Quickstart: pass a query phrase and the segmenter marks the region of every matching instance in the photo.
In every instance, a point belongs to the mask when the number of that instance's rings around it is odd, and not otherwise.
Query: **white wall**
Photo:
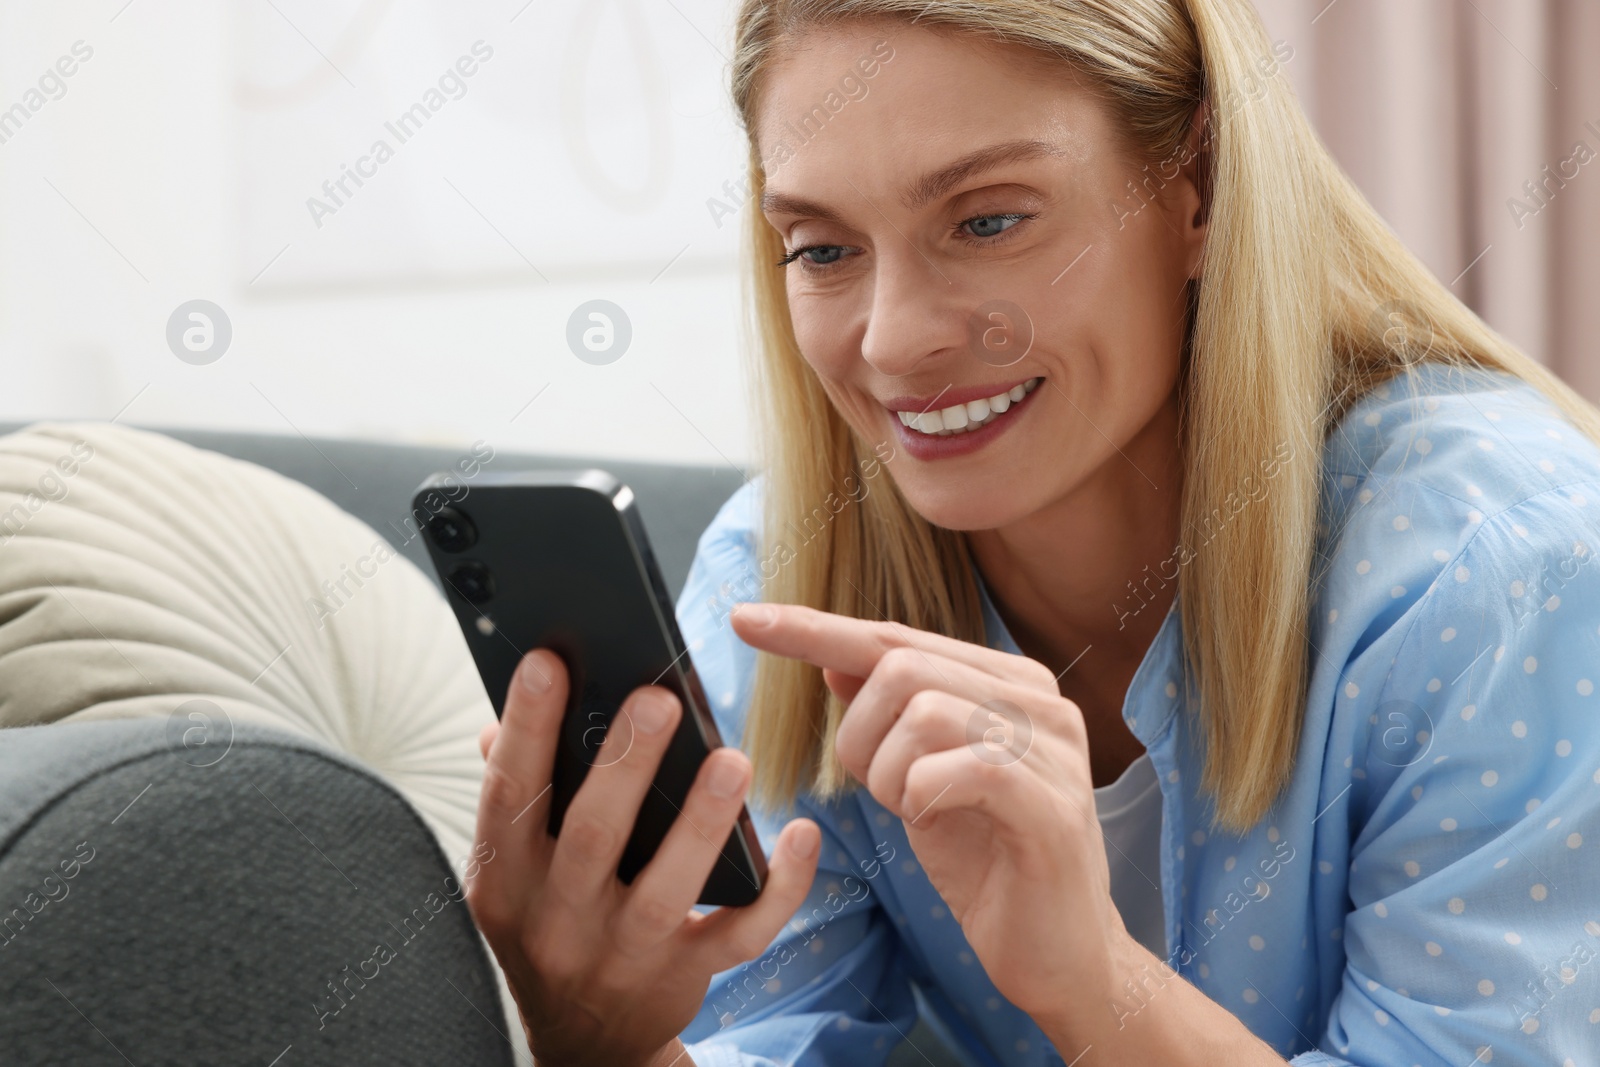
[[[751,459],[740,341],[736,236],[745,205],[719,227],[705,203],[741,174],[742,138],[725,97],[732,6],[717,0],[473,0],[448,4],[405,0],[144,0],[65,4],[8,0],[0,8],[0,110],[21,103],[0,151],[0,420],[115,416],[127,422],[455,443],[487,438],[498,447],[713,463]],[[578,304],[599,297],[620,305],[632,321],[632,345],[616,363],[591,366],[567,348],[567,319]],[[234,330],[229,350],[207,366],[184,363],[167,347],[167,319],[178,305],[199,297],[222,306]],[[471,76],[448,79],[425,123],[403,142],[385,126],[418,102],[481,40]],[[370,176],[330,212],[308,207],[383,137],[393,158],[361,164]],[[80,41],[93,53],[58,87],[38,80]]]
[[[129,422],[461,444],[485,437],[499,447],[676,461],[749,463],[754,456],[739,319],[736,235],[748,207],[724,187],[742,180],[743,145],[725,90],[733,0],[89,0],[0,0],[0,420],[118,416]],[[1467,299],[1482,289],[1487,319],[1540,356],[1543,302],[1521,301],[1504,279],[1542,254],[1537,231],[1500,237],[1465,228],[1461,183],[1435,180],[1426,150],[1377,119],[1403,110],[1413,128],[1453,130],[1446,43],[1424,39],[1431,65],[1402,89],[1352,93],[1344,83],[1376,76],[1337,69],[1338,55],[1381,45],[1387,80],[1423,54],[1413,27],[1376,0],[1257,0],[1272,35],[1296,49],[1284,70],[1331,145],[1409,246]],[[222,306],[234,326],[230,350],[205,367],[183,363],[167,348],[166,321],[178,305],[200,297]],[[593,367],[569,351],[565,329],[575,307],[598,297],[620,304],[633,323],[632,347],[615,363]],[[422,128],[402,142],[387,128],[478,43],[493,54],[438,100]],[[382,137],[395,153],[329,211],[307,207]],[[1526,54],[1475,9],[1459,21],[1527,82]],[[38,81],[79,43],[92,52],[51,100]],[[1551,154],[1538,144],[1506,150],[1508,174],[1534,174]],[[1495,179],[1478,192],[1478,211],[1499,218],[1516,182]],[[1589,196],[1581,187],[1538,223],[1555,228]],[[1539,123],[1509,124],[1512,139],[1534,137]],[[719,221],[707,207],[714,198],[734,212]]]

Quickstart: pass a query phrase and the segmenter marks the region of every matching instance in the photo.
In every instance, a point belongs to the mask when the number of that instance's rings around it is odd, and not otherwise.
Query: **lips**
[[[1024,384],[1038,376],[1026,376],[1003,382],[965,386],[947,386],[935,393],[923,395],[904,395],[881,399],[883,406],[895,412],[906,411],[917,413],[969,402],[973,400],[995,396],[1003,392],[1008,393],[1015,387]]]
[[[1043,377],[1033,377],[1006,387],[981,386],[947,390],[918,406],[903,399],[891,400],[887,405],[903,425],[918,433],[930,436],[957,435],[978,430],[1001,418],[1013,404],[1020,401],[1043,381]],[[929,406],[935,403],[943,405],[937,408]]]
[[[951,461],[983,451],[1028,417],[1027,412],[1039,405],[1045,391],[1038,387],[1045,379],[1039,377],[1015,383],[1003,394],[997,392],[972,396],[976,389],[964,389],[969,397],[952,421],[959,421],[965,415],[968,423],[960,429],[945,427],[944,420],[952,405],[920,411],[888,410],[886,414],[893,432],[909,457],[919,462]],[[989,414],[974,422],[969,406],[980,401],[989,404]],[[939,419],[939,429],[928,432],[919,427],[932,425],[932,418]],[[1021,393],[1021,400],[1010,399],[1012,388]],[[976,390],[996,389],[996,386],[980,387]],[[994,400],[1003,395],[1005,399],[995,405]]]

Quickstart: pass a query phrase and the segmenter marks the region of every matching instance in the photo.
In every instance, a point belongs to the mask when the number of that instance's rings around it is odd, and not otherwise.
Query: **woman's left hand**
[[[1085,723],[1078,706],[1061,695],[1052,672],[1038,661],[888,622],[855,619],[796,605],[750,603],[738,607],[731,616],[736,634],[750,646],[821,666],[827,686],[848,705],[834,741],[841,762],[885,808],[902,818],[913,850],[998,990],[1042,1025],[1082,1014],[1086,999],[1109,994],[1126,931],[1111,899],[1109,871],[1094,801]]]

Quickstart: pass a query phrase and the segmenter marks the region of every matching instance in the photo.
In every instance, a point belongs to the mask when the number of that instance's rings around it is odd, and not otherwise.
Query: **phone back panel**
[[[472,544],[456,552],[444,551],[430,532],[424,538],[498,717],[521,655],[538,646],[559,653],[569,670],[569,697],[553,771],[548,827],[557,836],[566,812],[591,766],[616,759],[634,740],[627,720],[615,718],[628,693],[640,685],[658,684],[676,693],[684,711],[619,864],[618,875],[629,885],[649,860],[681,810],[700,763],[720,741],[629,490],[603,471],[588,470],[484,474],[468,489],[458,482],[432,478],[417,490],[413,513],[422,528],[446,506],[465,516],[477,534]],[[759,842],[744,810],[699,898],[700,903],[741,905],[754,900],[767,873]],[[621,749],[602,754],[601,742],[615,730]],[[468,595],[488,586],[490,596],[475,603]]]

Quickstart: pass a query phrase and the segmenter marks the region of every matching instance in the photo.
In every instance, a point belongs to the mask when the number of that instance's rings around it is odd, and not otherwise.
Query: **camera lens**
[[[474,561],[458,563],[447,575],[447,581],[464,599],[473,604],[481,604],[490,600],[494,594],[494,583],[488,568],[482,564]]]
[[[452,507],[444,506],[426,522],[428,534],[439,549],[446,552],[455,553],[466,550],[477,542],[477,532],[475,526],[465,514]]]

